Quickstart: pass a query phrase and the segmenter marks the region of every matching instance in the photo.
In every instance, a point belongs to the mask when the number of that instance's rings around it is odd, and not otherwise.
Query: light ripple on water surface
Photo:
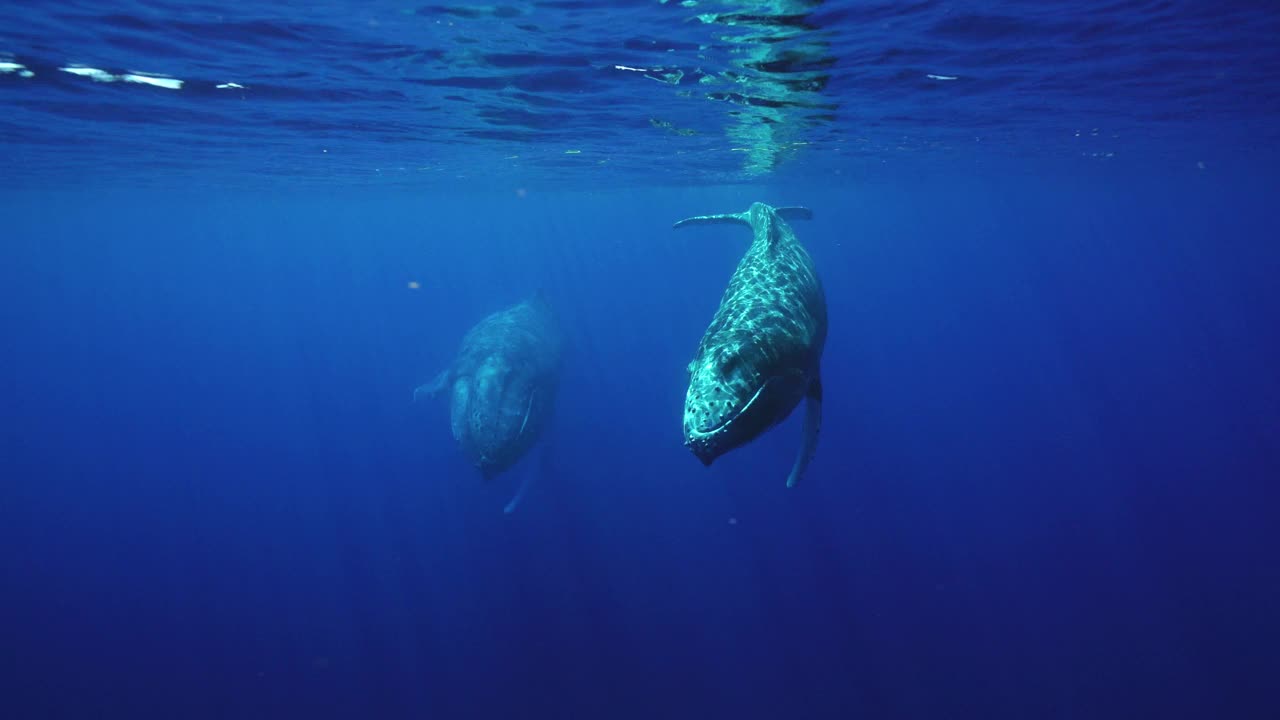
[[[10,7],[0,31],[0,94],[6,110],[0,129],[9,179],[33,182],[90,173],[145,176],[156,171],[347,182],[392,177],[411,182],[499,179],[505,182],[706,183],[757,179],[781,173],[830,174],[859,163],[968,152],[1108,158],[1215,133],[1244,142],[1272,144],[1277,136],[1280,15],[1263,4],[1119,1],[1078,3],[824,2],[817,0],[749,0],[605,3],[565,0],[478,5],[363,3],[195,5],[175,2],[74,2]]]

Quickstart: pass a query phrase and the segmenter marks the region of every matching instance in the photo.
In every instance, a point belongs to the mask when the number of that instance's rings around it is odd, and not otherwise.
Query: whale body
[[[811,258],[786,220],[811,219],[811,210],[797,207],[776,208],[755,202],[746,212],[693,217],[676,223],[675,228],[701,224],[738,224],[752,229],[752,242],[737,267],[688,368],[690,377],[685,403],[683,426],[685,444],[705,466],[731,450],[746,444],[786,418],[804,399],[806,408],[801,447],[786,484],[793,487],[804,474],[815,451],[821,420],[822,389],[820,360],[827,334],[827,313],[824,292]]]
[[[415,399],[448,393],[452,434],[460,448],[486,481],[513,466],[537,441],[549,422],[559,384],[563,338],[557,317],[541,291],[535,297],[485,317],[465,335],[453,364],[413,392]],[[512,511],[525,490],[524,483],[507,510]]]

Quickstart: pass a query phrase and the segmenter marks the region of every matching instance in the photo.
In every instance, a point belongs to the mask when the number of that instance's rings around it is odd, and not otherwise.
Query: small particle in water
[[[413,290],[420,289],[421,285],[418,281],[409,281],[407,284],[408,288]]]
[[[565,154],[580,154],[582,150],[567,150],[566,149]]]
[[[1206,165],[1204,161],[1197,161],[1196,166],[1197,164],[1197,168],[1202,170],[1206,169]]]
[[[520,198],[525,198],[527,195],[527,190],[524,188],[519,188],[515,190],[516,196]]]
[[[926,76],[930,79],[941,81],[950,81],[958,79],[958,76],[949,76],[933,74],[929,74]]]
[[[728,524],[731,525],[737,525],[738,521],[736,517],[730,517],[728,520]]]

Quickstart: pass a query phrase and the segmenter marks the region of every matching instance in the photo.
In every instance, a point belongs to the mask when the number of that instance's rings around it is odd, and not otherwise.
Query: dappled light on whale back
[[[804,474],[815,451],[820,424],[822,399],[820,361],[827,334],[826,297],[812,261],[785,219],[812,219],[812,211],[801,207],[776,208],[758,202],[742,213],[700,216],[678,221],[673,227],[728,224],[744,226],[752,231],[752,240],[730,280],[729,285],[689,367],[690,379],[685,401],[684,434],[686,447],[705,465],[710,466],[716,458],[747,443],[786,418],[803,399],[806,409],[800,449],[786,484],[793,487]]]

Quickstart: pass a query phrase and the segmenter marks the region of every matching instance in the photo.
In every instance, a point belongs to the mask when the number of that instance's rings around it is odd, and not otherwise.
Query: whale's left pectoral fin
[[[820,375],[815,375],[809,385],[806,395],[806,406],[803,427],[803,436],[799,452],[792,470],[787,479],[787,487],[794,487],[804,474],[815,453],[821,424],[822,386]]]
[[[813,220],[813,211],[806,207],[798,206],[775,207],[776,214],[785,220]]]
[[[413,398],[416,403],[422,396],[429,399],[435,397],[444,387],[448,382],[450,374],[450,369],[445,369],[438,374],[432,381],[419,386],[414,391]]]
[[[750,221],[746,213],[728,213],[690,217],[679,221],[673,225],[673,230],[692,225],[705,224],[740,224],[750,227]]]

